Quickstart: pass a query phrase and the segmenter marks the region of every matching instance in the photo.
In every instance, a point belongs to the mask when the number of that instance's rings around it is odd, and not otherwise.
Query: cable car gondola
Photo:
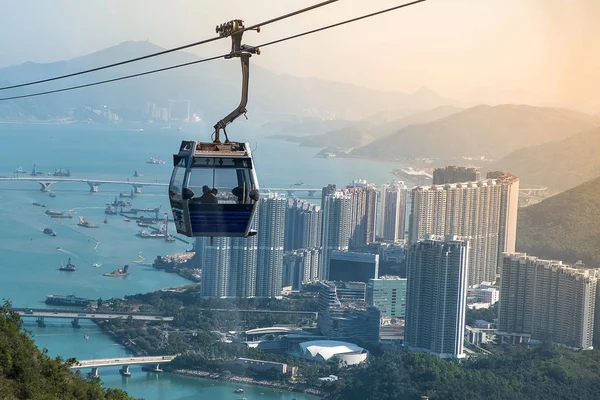
[[[178,154],[173,155],[174,168],[169,187],[169,197],[177,232],[189,237],[246,237],[256,235],[256,231],[251,227],[259,198],[259,185],[249,144],[241,142],[230,142],[225,127],[240,116],[245,114],[248,94],[249,60],[252,54],[260,54],[258,49],[240,44],[244,28],[242,20],[235,20],[217,27],[217,32],[222,36],[232,36],[232,52],[225,58],[240,57],[242,70],[242,97],[238,107],[215,125],[214,142],[182,141]],[[225,142],[221,144],[220,137],[221,129],[225,136]]]

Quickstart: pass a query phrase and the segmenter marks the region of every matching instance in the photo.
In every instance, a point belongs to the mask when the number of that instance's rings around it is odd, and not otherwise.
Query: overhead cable
[[[67,87],[59,89],[33,93],[29,94],[0,98],[0,101],[12,100],[33,97],[62,92],[94,86],[133,78],[170,70],[189,66],[222,58],[230,54],[229,53],[202,59],[194,61],[170,66],[115,78],[74,86]],[[315,29],[292,35],[251,47],[258,48],[265,47],[330,29],[361,20],[369,18],[413,5],[427,1],[428,0],[417,0],[375,12],[350,19]]]
[[[87,74],[136,62],[164,55],[178,51],[202,45],[225,38],[223,35],[210,38],[169,49],[138,57],[81,71],[39,80],[18,84],[2,87],[0,87],[0,91],[5,90],[29,86]],[[248,30],[252,30],[301,14],[321,7],[338,1],[340,0],[328,0],[323,2],[276,17],[240,30],[239,32],[243,32]]]

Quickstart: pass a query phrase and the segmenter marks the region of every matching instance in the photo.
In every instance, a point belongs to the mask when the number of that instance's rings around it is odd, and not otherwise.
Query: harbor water
[[[119,215],[104,215],[105,206],[121,193],[131,193],[130,185],[101,184],[98,193],[91,193],[88,184],[77,182],[56,182],[51,187],[55,198],[41,191],[38,182],[0,181],[0,298],[10,300],[15,307],[45,308],[44,300],[47,294],[75,295],[94,299],[120,297],[191,283],[180,276],[153,269],[151,265],[156,256],[182,252],[191,248],[191,243],[140,238],[135,234],[143,228]],[[206,140],[207,136],[200,125],[187,125],[183,131],[144,127],[143,131],[136,130],[140,126],[69,124],[0,124],[0,177],[14,177],[17,167],[22,166],[27,173],[18,175],[28,178],[34,163],[38,171],[53,173],[58,167],[69,168],[74,178],[168,183],[171,171],[172,155],[182,140]],[[318,149],[301,147],[289,142],[267,139],[260,129],[249,124],[240,124],[245,137],[253,149],[261,187],[288,188],[299,182],[318,188],[332,182],[340,186],[360,178],[379,184],[394,179],[390,172],[396,164],[355,159],[323,159],[314,157]],[[100,375],[105,385],[126,390],[134,397],[150,400],[212,398],[236,398],[232,391],[241,385],[189,377],[141,372],[141,367],[131,367],[132,376],[124,379],[115,368],[100,368]],[[127,355],[125,349],[114,342],[89,321],[81,321],[81,329],[72,329],[70,320],[47,321],[46,328],[39,328],[33,320],[27,320],[24,327],[31,331],[38,346],[47,348],[49,355],[81,359],[120,357]],[[138,208],[160,207],[159,217],[169,210],[165,187],[143,187],[141,194],[133,198],[123,198]],[[274,391],[269,388],[243,386],[246,399],[307,399],[312,397],[296,393]],[[52,219],[43,212],[49,209],[71,212],[73,219]],[[102,275],[129,264],[129,277],[107,277]],[[69,257],[78,270],[72,272],[58,271],[61,264],[65,266]],[[79,215],[99,228],[86,228],[77,225]],[[161,158],[167,164],[148,164],[150,157]],[[58,236],[42,234],[45,227],[51,228]],[[145,176],[134,177],[134,170]],[[318,192],[314,201],[321,202]],[[47,207],[34,206],[35,201]],[[168,231],[175,233],[172,223]]]

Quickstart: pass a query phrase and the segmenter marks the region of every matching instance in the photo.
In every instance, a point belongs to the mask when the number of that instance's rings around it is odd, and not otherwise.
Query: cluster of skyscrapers
[[[576,348],[588,348],[593,345],[596,316],[597,276],[594,271],[566,266],[557,261],[548,261],[517,253],[515,248],[520,179],[506,172],[489,172],[483,180],[478,169],[451,166],[435,169],[432,186],[409,189],[400,181],[378,187],[359,179],[342,188],[331,185],[323,188],[320,206],[303,200],[270,194],[261,199],[255,222],[259,235],[246,239],[228,238],[198,239],[197,249],[202,265],[201,294],[206,297],[272,297],[280,295],[284,286],[301,289],[305,284],[319,282],[319,328],[326,337],[372,342],[376,340],[380,318],[405,318],[404,344],[414,350],[430,352],[444,358],[462,358],[467,304],[467,296],[487,299],[490,304],[498,301],[498,290],[489,286],[491,282],[500,282],[498,332],[505,341],[516,342],[549,341]],[[406,276],[379,276],[381,259],[406,265]]]

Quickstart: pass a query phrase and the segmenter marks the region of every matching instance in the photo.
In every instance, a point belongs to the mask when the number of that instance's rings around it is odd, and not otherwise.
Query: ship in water
[[[56,197],[56,194],[54,192],[50,192],[49,195],[49,197],[53,197],[52,198]]]
[[[121,193],[120,192],[119,197],[124,198],[131,198],[135,197],[133,190],[129,193]],[[127,202],[130,206],[132,204],[128,202]]]
[[[22,168],[24,167],[20,166],[15,170],[14,169],[14,173],[20,174],[24,174],[27,172]]]
[[[76,266],[75,265],[71,263],[71,258],[69,258],[66,266],[62,266],[62,263],[61,266],[59,269],[60,271],[64,271],[71,272],[76,270]]]
[[[110,204],[108,204],[104,212],[105,214],[110,215],[116,215],[118,214],[117,210],[112,208]]]
[[[167,163],[165,161],[160,159],[160,157],[158,158],[150,157],[150,160],[147,161],[147,163],[152,164],[163,164]]]
[[[168,242],[171,242],[175,240],[172,235],[168,234],[168,214],[165,212],[163,221],[159,228],[155,230],[150,231],[146,230],[139,231],[136,235],[143,238],[154,238],[163,239]]]
[[[53,176],[60,177],[70,177],[71,175],[70,170],[68,169],[59,168],[54,171]]]
[[[131,202],[127,201],[119,200],[118,199],[116,196],[114,200],[112,203],[106,205],[109,205],[115,207],[127,207],[131,206]]]
[[[77,225],[80,226],[88,228],[97,228],[99,227],[90,222],[84,220],[83,216],[79,216],[79,221]]]
[[[145,175],[141,173],[140,173],[136,170],[133,176],[134,177],[142,177]]]
[[[56,236],[56,233],[50,228],[44,228],[43,233],[46,234],[53,236]]]
[[[68,296],[60,295],[50,294],[46,296],[45,303],[51,305],[56,305],[76,307],[85,307],[89,305],[91,301],[90,299],[81,297],[77,297],[73,295],[66,295]]]
[[[41,207],[45,208],[46,206],[47,205],[37,202],[33,202],[32,204],[35,206]]]
[[[57,216],[64,215],[65,213],[65,211],[58,211],[50,210],[46,210],[45,213],[46,215],[53,216]]]
[[[122,268],[124,269],[118,269],[113,271],[109,273],[105,273],[104,276],[113,277],[122,277],[127,276],[129,275],[128,270],[129,266],[127,265],[126,265]]]

